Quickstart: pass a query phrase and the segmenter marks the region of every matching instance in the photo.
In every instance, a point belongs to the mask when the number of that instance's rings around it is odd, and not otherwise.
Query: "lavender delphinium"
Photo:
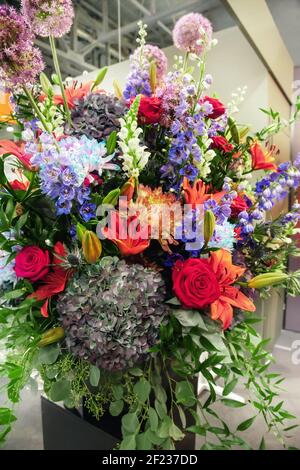
[[[143,53],[146,41],[145,39],[147,35],[146,29],[146,25],[139,21],[139,36],[136,41],[140,44],[139,50],[139,54],[132,54],[130,57],[130,72],[126,82],[125,88],[123,92],[123,96],[125,100],[129,100],[135,97],[140,94],[147,96],[151,96],[152,92],[150,82],[150,64],[148,60]]]
[[[57,215],[70,214],[73,208],[77,208],[83,220],[87,221],[95,215],[96,206],[90,201],[91,197],[91,192],[87,182],[89,175],[95,172],[100,176],[103,170],[114,170],[119,169],[117,165],[110,163],[114,155],[106,156],[106,147],[104,142],[98,142],[94,139],[89,139],[85,136],[82,136],[78,139],[74,137],[69,137],[58,142],[59,150],[55,145],[52,136],[45,133],[40,135],[40,144],[28,143],[25,150],[30,154],[32,154],[31,163],[39,167],[39,174],[41,182],[41,191],[55,201]]]
[[[69,32],[73,23],[74,13],[73,5],[71,0],[22,0],[22,12],[25,18],[35,35],[46,37],[48,36],[61,37]]]
[[[165,75],[166,75],[168,64],[167,58],[163,51],[159,47],[149,44],[144,44],[142,52],[143,58],[147,60],[149,64],[154,63],[156,67],[156,78],[158,82],[161,82]],[[133,60],[139,63],[141,52],[141,46],[136,49],[133,55]]]

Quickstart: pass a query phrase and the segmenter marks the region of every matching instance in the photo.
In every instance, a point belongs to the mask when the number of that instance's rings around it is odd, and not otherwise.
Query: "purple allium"
[[[210,21],[202,15],[198,13],[190,13],[180,18],[175,25],[173,32],[173,38],[174,44],[178,49],[193,53],[199,56],[203,53],[205,49],[209,48],[211,44],[213,31]]]
[[[156,77],[159,83],[163,78],[167,71],[168,63],[167,58],[163,51],[159,47],[149,44],[143,45],[143,57],[147,59],[149,63],[154,62],[156,67]],[[140,53],[140,47],[135,50],[133,56],[138,60]]]
[[[74,14],[73,4],[71,0],[22,0],[22,12],[35,35],[46,37],[51,35],[55,37],[61,37],[70,31],[73,22]]]
[[[33,36],[25,21],[21,15],[13,8],[5,6],[0,6],[0,80],[4,82],[5,86],[8,90],[12,90],[17,87],[24,86],[31,86],[36,82],[36,77],[40,74],[44,67],[40,51],[33,46]]]

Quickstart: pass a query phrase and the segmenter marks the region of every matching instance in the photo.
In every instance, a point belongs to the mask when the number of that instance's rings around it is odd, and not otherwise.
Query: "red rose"
[[[204,96],[203,102],[208,102],[212,105],[213,109],[213,112],[207,116],[211,119],[216,119],[225,113],[225,107],[218,99],[206,96],[205,98]]]
[[[28,279],[33,282],[42,279],[47,274],[49,270],[50,258],[48,250],[44,251],[37,246],[26,246],[18,253],[15,259],[15,270],[17,277],[20,277]]]
[[[241,212],[248,209],[248,206],[246,202],[242,196],[238,195],[232,202],[231,207],[231,216],[233,217],[237,217],[239,214]]]
[[[232,144],[230,144],[226,138],[222,136],[214,136],[213,138],[212,136],[213,143],[211,144],[212,148],[218,149],[223,151],[226,152],[231,152],[233,149],[234,148]]]
[[[138,114],[139,122],[142,124],[155,124],[159,122],[162,114],[161,99],[155,96],[150,97],[142,96],[140,102]]]
[[[189,259],[185,261],[177,261],[174,266],[172,275],[173,285],[173,289],[175,294],[181,302],[184,307],[198,309],[214,302],[220,297],[221,293],[218,281],[216,275],[212,270],[206,260],[202,259]]]

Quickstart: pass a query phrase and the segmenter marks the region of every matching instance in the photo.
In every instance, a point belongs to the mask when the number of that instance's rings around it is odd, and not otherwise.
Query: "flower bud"
[[[60,327],[56,327],[48,330],[42,335],[41,339],[38,344],[39,347],[44,347],[51,344],[55,343],[64,338],[65,334],[64,328]]]
[[[156,65],[155,62],[152,61],[150,65],[150,69],[149,73],[150,77],[150,84],[152,93],[156,93],[155,92],[157,81]]]
[[[105,204],[109,204],[114,206],[117,204],[120,194],[120,190],[118,187],[117,189],[111,190],[104,198],[102,202],[103,206]]]
[[[77,237],[80,242],[82,241],[83,235],[84,234],[86,230],[85,226],[79,223],[77,223],[76,228],[76,233]]]
[[[122,196],[127,196],[128,203],[132,198],[134,193],[135,187],[135,181],[134,177],[130,177],[130,179],[121,187],[120,194]]]
[[[116,97],[121,100],[123,96],[122,91],[119,84],[117,80],[115,80],[114,79],[113,84],[115,95]]]
[[[288,279],[288,275],[282,272],[278,271],[276,272],[272,272],[261,274],[251,279],[248,283],[248,287],[250,288],[259,289],[270,286],[278,284],[280,284],[286,280]]]
[[[101,254],[102,250],[102,246],[100,241],[96,234],[90,230],[86,230],[83,235],[82,242],[82,247],[84,256],[87,262],[91,264],[95,263],[99,258]]]
[[[212,211],[211,210],[207,210],[205,213],[204,218],[204,240],[206,245],[207,245],[213,235],[215,228],[215,217]]]

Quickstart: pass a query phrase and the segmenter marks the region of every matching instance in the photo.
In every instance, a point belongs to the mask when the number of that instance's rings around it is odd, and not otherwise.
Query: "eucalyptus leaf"
[[[112,416],[118,416],[122,412],[124,405],[124,404],[123,400],[119,400],[111,402],[109,407],[109,411]]]
[[[135,450],[136,448],[136,439],[135,435],[131,434],[126,436],[125,436],[120,445],[120,450]]]
[[[182,326],[187,327],[199,327],[200,329],[207,330],[207,328],[201,315],[198,311],[194,310],[174,309],[172,313]]]
[[[50,390],[49,395],[52,401],[57,402],[67,400],[71,392],[71,385],[69,381],[65,379],[61,379],[53,383]]]
[[[100,379],[100,371],[98,367],[94,365],[92,365],[90,366],[89,379],[90,383],[93,387],[97,387],[99,383]]]
[[[143,378],[142,378],[134,385],[133,390],[136,395],[141,402],[145,402],[148,398],[151,390],[151,386],[149,382]]]

